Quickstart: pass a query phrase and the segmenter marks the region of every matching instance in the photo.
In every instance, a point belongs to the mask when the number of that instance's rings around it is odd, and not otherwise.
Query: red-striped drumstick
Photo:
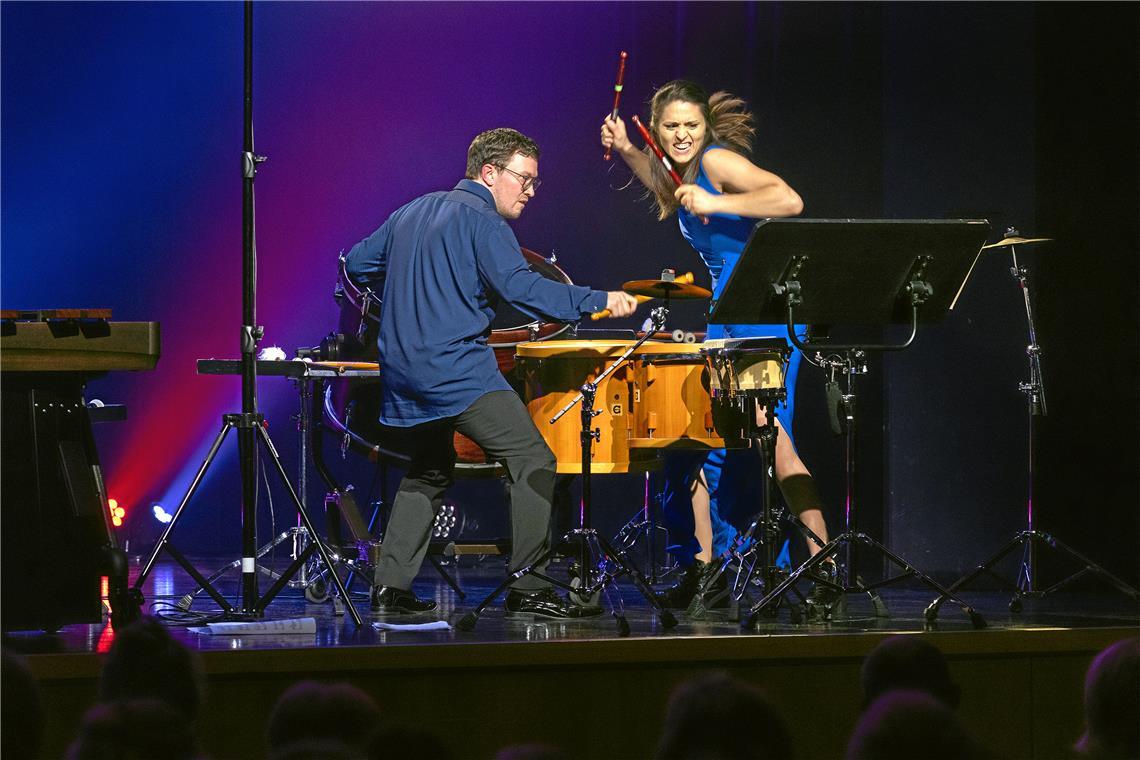
[[[622,93],[625,68],[626,62],[628,55],[626,51],[620,51],[619,64],[614,90],[614,99],[611,118],[615,120],[618,118],[620,101]],[[611,153],[612,147],[606,147],[603,158],[607,161],[611,160]]]
[[[638,129],[646,143],[661,162],[675,183],[678,187],[684,183],[679,174],[674,170],[669,160],[660,147],[656,144],[651,135],[642,123],[637,115],[633,115],[631,119]]]

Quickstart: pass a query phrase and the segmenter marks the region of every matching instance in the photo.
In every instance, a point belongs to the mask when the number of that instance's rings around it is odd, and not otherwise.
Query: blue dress
[[[709,491],[714,557],[727,550],[738,531],[731,522],[746,520],[757,511],[761,479],[755,450],[717,450],[669,452],[664,461],[663,518],[673,544],[669,549],[682,564],[689,564],[699,548],[694,535],[690,490],[693,478],[702,466]],[[681,233],[699,254],[710,273],[714,300],[718,298],[738,261],[757,219],[728,214],[711,214],[706,225],[698,217],[681,208],[677,212]],[[706,339],[762,337],[787,337],[786,325],[721,325],[709,324]],[[784,434],[791,437],[796,381],[802,356],[793,351],[786,372],[787,401],[775,410]],[[704,171],[703,160],[695,183],[711,194],[720,195]],[[725,149],[713,144],[704,151]]]

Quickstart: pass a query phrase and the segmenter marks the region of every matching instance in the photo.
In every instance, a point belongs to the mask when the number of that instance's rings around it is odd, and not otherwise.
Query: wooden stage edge
[[[861,658],[882,639],[901,632],[868,632],[835,634],[758,634],[747,636],[668,636],[621,638],[615,636],[576,640],[426,644],[392,644],[316,646],[204,651],[200,654],[207,675],[306,673],[312,677],[335,678],[339,672],[464,670],[498,668],[559,668],[567,666],[621,666],[683,664],[687,666],[731,668],[734,664],[760,665],[766,662]],[[927,636],[950,659],[979,657],[1095,653],[1114,642],[1139,633],[1134,626],[1086,628],[1045,628],[907,633]],[[87,652],[35,654],[29,657],[30,669],[43,682],[98,678],[104,656]]]
[[[197,724],[205,755],[216,759],[265,757],[265,727],[276,699],[298,679],[350,682],[372,696],[388,717],[430,727],[458,758],[489,758],[507,744],[540,741],[568,748],[578,760],[643,760],[652,755],[670,692],[687,679],[721,670],[762,687],[788,721],[798,758],[840,758],[859,715],[862,698],[859,673],[863,656],[892,631],[718,636],[701,635],[510,642],[393,643],[353,644],[342,639],[353,635],[348,625],[338,645],[200,651],[207,679],[207,699]],[[1098,650],[1139,630],[1134,625],[1090,628],[1040,628],[920,632],[945,652],[952,677],[962,687],[961,719],[997,757],[1033,760],[1063,757],[1082,730],[1082,685],[1085,671]],[[84,711],[94,702],[103,655],[91,653],[43,653],[27,657],[41,685],[47,717],[45,757],[60,756],[75,735]],[[749,735],[747,727],[721,726],[717,729]]]

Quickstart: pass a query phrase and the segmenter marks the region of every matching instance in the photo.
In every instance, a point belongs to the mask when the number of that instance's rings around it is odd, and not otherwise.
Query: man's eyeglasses
[[[521,184],[522,193],[531,188],[537,190],[540,186],[542,181],[539,177],[526,175],[520,173],[503,166],[498,166],[500,170],[505,171],[515,176]]]

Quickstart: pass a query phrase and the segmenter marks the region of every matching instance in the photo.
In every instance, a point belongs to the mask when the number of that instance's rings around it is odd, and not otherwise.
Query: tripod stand
[[[1086,575],[1098,576],[1127,596],[1140,602],[1140,592],[1098,564],[1052,536],[1036,528],[1033,503],[1036,456],[1036,418],[1048,415],[1041,363],[1041,351],[1038,345],[1030,292],[1028,267],[1018,262],[1016,245],[1043,242],[1047,239],[1022,239],[1016,229],[1008,228],[1004,239],[983,249],[1009,248],[1011,257],[1010,272],[1020,289],[1026,316],[1029,342],[1025,349],[1028,360],[1029,381],[1019,383],[1019,390],[1026,396],[1028,451],[1027,471],[1026,530],[1018,533],[994,555],[949,587],[950,593],[967,586],[981,575],[988,574],[1014,592],[1008,606],[1011,612],[1021,612],[1023,598],[1042,598],[1067,586]],[[1044,545],[1081,564],[1083,568],[1044,589],[1039,587],[1037,573],[1037,547]],[[993,572],[991,568],[1019,547],[1023,550],[1014,583]],[[934,600],[927,609],[935,612],[946,599],[945,594]]]
[[[653,328],[623,352],[594,380],[583,384],[578,395],[564,406],[548,423],[553,424],[576,405],[580,405],[581,484],[581,525],[569,531],[532,563],[513,572],[456,625],[462,631],[473,631],[483,611],[514,581],[526,575],[533,575],[569,592],[574,599],[590,603],[619,578],[628,575],[637,589],[655,610],[664,629],[672,628],[678,623],[672,613],[662,607],[644,578],[623,553],[616,551],[611,544],[592,527],[591,512],[592,501],[591,480],[592,445],[601,437],[601,430],[593,428],[593,420],[599,413],[593,408],[599,385],[619,367],[647,340],[664,326],[668,312],[668,297],[665,306],[652,310]],[[550,558],[561,553],[563,548],[577,543],[577,576],[571,584],[546,575],[541,569]],[[623,613],[613,610],[620,636],[628,636],[631,629]]]
[[[709,607],[717,600],[709,598],[709,593],[721,576],[735,568],[735,576],[729,592],[734,602],[739,602],[752,582],[759,582],[766,592],[781,582],[788,574],[777,564],[776,549],[780,536],[780,519],[788,519],[800,532],[822,548],[824,542],[795,516],[774,507],[773,488],[776,444],[779,432],[775,424],[775,407],[786,398],[787,392],[782,382],[779,387],[740,391],[732,390],[722,403],[734,405],[745,426],[746,438],[755,444],[760,453],[762,509],[742,535],[736,539],[728,555],[698,591],[688,610],[689,618],[700,620],[708,617]],[[710,364],[718,370],[715,374],[732,377],[735,354],[748,355],[749,349],[725,348],[709,349]],[[766,423],[757,427],[755,408],[756,404],[764,409]],[[790,606],[793,622],[800,617],[799,607]],[[787,348],[781,344],[782,366],[786,366]],[[773,616],[780,606],[778,602],[770,608]],[[746,345],[748,339],[735,341]],[[727,367],[726,371],[719,371],[720,366]]]
[[[828,588],[844,596],[866,592],[913,577],[931,588],[946,592],[938,583],[856,527],[855,376],[864,373],[866,352],[903,350],[914,342],[919,320],[939,320],[968,274],[989,226],[985,221],[948,220],[835,220],[779,219],[759,221],[710,316],[710,323],[785,323],[789,340],[803,352],[841,353],[846,383],[843,412],[846,422],[846,465],[847,529],[776,586],[764,588],[767,594],[740,617],[743,628],[753,628],[762,614],[769,614],[805,573],[816,573],[821,564],[845,550],[847,566],[835,581],[823,581]],[[901,343],[847,345],[804,342],[796,334],[796,323],[884,325],[903,324],[910,326],[909,336]],[[902,570],[901,574],[872,584],[863,584],[857,571],[860,549],[870,549]],[[947,593],[958,602],[975,627],[984,627],[985,620],[969,606]],[[876,603],[879,615],[886,609]]]
[[[242,413],[222,415],[222,426],[206,457],[136,580],[134,592],[141,596],[141,588],[162,551],[166,550],[221,608],[225,618],[259,618],[273,598],[305,564],[314,551],[318,552],[328,567],[332,567],[332,559],[316,532],[300,499],[290,483],[279,456],[265,428],[265,418],[258,412],[256,396],[257,345],[265,329],[256,325],[256,252],[254,214],[254,182],[258,164],[267,159],[254,153],[252,103],[253,25],[253,2],[246,0],[244,7],[244,86],[242,176],[243,182],[243,293],[241,339]],[[241,479],[242,544],[241,571],[241,609],[237,611],[221,594],[168,540],[229,432],[237,428]],[[294,505],[312,541],[263,596],[258,590],[256,522],[257,478],[257,452],[259,444],[264,446]],[[363,624],[339,577],[333,572],[333,577],[356,625]]]

